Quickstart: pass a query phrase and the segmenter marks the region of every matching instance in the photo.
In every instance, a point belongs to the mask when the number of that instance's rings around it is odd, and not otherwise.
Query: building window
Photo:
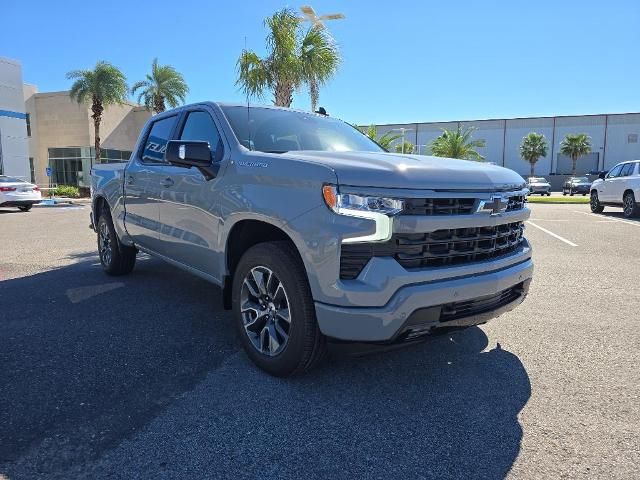
[[[49,165],[52,169],[52,182],[59,185],[69,185],[87,187],[90,185],[90,181],[89,174],[91,167],[95,162],[95,149],[92,147],[66,147],[62,148],[48,148],[48,159]],[[131,151],[118,150],[114,149],[101,149],[103,163],[112,163],[127,162],[131,155]]]
[[[28,113],[26,113],[26,122],[27,136],[30,137],[31,137],[31,131],[30,114]]]
[[[638,141],[638,134],[629,134],[628,137],[628,143],[637,143]]]
[[[33,157],[29,157],[30,176],[31,182],[31,183],[35,184],[36,183],[35,176],[35,172],[34,161]]]

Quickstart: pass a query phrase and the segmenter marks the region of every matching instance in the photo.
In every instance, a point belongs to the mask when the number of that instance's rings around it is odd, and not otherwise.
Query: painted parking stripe
[[[527,223],[534,227],[535,227],[557,239],[573,247],[577,247],[578,245],[544,228],[530,221],[527,221]]]
[[[606,217],[599,217],[600,221],[606,218],[608,221],[615,222],[623,223],[634,226],[639,227],[640,227],[640,223],[636,222],[628,221],[612,217],[608,217],[604,216]],[[591,216],[595,215],[592,213],[583,212],[579,211],[574,211],[574,213],[578,213]]]

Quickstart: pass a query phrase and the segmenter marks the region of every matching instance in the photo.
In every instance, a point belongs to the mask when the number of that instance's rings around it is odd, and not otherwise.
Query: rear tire
[[[121,243],[116,234],[110,214],[104,210],[99,217],[97,228],[97,233],[98,251],[103,270],[110,275],[117,276],[129,274],[134,268],[136,259],[137,249],[125,245]]]
[[[315,309],[305,269],[293,245],[285,241],[273,241],[255,245],[245,252],[235,270],[232,287],[232,304],[235,328],[246,353],[255,365],[272,375],[282,377],[298,374],[309,370],[325,356],[327,350],[326,339],[320,331],[316,320]]]
[[[590,206],[592,213],[601,213],[604,211],[604,207],[599,201],[597,191],[593,190],[591,194]]]
[[[640,215],[640,209],[637,204],[633,192],[627,192],[623,198],[623,213],[626,218],[631,218],[636,217]]]
[[[29,212],[31,210],[32,206],[33,205],[27,205],[25,206],[20,206],[18,207],[20,211],[25,212]]]

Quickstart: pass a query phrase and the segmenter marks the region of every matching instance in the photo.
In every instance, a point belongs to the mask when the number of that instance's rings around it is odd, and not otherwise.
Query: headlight
[[[325,185],[323,188],[323,196],[326,204],[336,213],[346,214],[345,211],[368,212],[374,212],[392,216],[402,211],[403,207],[403,200],[384,197],[358,195],[354,194],[340,194],[336,186]]]
[[[403,204],[402,200],[395,199],[384,197],[357,195],[358,194],[340,194],[336,186],[325,185],[322,190],[324,200],[328,207],[332,209],[337,214],[373,220],[375,223],[375,230],[373,234],[346,238],[341,239],[343,243],[379,242],[388,241],[391,237],[393,229],[392,226],[393,215],[399,213],[403,208]]]

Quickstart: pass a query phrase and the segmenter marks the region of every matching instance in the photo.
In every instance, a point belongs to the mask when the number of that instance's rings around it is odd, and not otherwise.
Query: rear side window
[[[207,141],[212,152],[214,152],[218,150],[220,138],[218,131],[210,115],[203,111],[195,111],[189,113],[183,128],[180,138],[180,140],[201,141]]]
[[[169,141],[177,120],[177,116],[174,115],[155,121],[152,125],[146,140],[141,157],[142,161],[151,163],[164,162],[164,155],[168,141]]]
[[[632,175],[635,165],[634,163],[629,163],[623,166],[620,176],[627,176]]]

